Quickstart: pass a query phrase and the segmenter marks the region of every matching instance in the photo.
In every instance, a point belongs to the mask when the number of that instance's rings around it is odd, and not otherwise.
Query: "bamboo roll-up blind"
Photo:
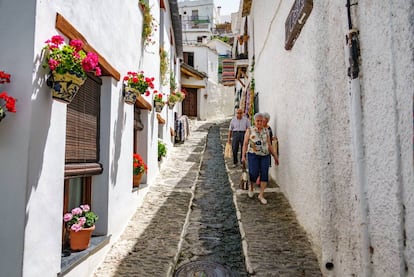
[[[66,164],[71,163],[95,163],[99,162],[99,133],[100,99],[100,92],[101,80],[95,77],[89,76],[85,83],[81,87],[72,102],[67,107],[66,147],[66,155],[65,160]]]

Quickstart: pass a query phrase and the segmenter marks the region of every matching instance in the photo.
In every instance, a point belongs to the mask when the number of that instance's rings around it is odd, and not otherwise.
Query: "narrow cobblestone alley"
[[[261,205],[257,198],[249,199],[246,192],[238,189],[241,169],[228,169],[231,161],[223,158],[223,147],[226,141],[229,120],[216,123],[193,121],[189,139],[170,150],[169,156],[163,164],[159,175],[147,195],[142,206],[138,208],[122,236],[111,248],[104,261],[95,273],[94,277],[119,276],[174,276],[176,270],[180,271],[184,267],[196,261],[215,262],[231,272],[232,276],[322,276],[315,256],[304,232],[297,222],[288,202],[279,191],[276,184],[271,183],[266,192],[266,197],[269,201],[269,205]],[[214,276],[227,276],[216,272]],[[191,276],[198,271],[197,276],[203,272],[195,270]]]

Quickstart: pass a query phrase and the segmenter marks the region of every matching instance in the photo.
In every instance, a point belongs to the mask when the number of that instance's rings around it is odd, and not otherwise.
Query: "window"
[[[192,10],[192,14],[191,19],[194,20],[198,20],[198,10]]]
[[[183,57],[184,63],[185,63],[193,67],[194,67],[194,52],[185,52],[183,53]]]
[[[100,97],[101,79],[88,75],[88,78],[73,100],[67,107],[66,145],[65,160],[65,178],[71,177],[88,176],[101,173],[102,167],[99,163],[99,141],[100,101]]]
[[[91,194],[92,196],[91,189],[91,177],[82,177],[80,178],[74,178],[65,180],[64,185],[63,214],[70,212],[73,208],[78,207],[83,204],[87,204],[91,206]],[[62,249],[65,249],[69,247],[68,242],[68,234],[64,223],[62,226]]]
[[[91,207],[92,189],[92,176],[102,173],[102,167],[99,163],[100,100],[101,80],[94,76],[88,74],[88,78],[79,90],[72,102],[67,105],[66,145],[65,158],[65,174],[63,208],[63,213],[69,212],[74,208],[82,204],[89,204]],[[63,250],[67,241],[65,225],[63,223],[62,230],[62,236]]]

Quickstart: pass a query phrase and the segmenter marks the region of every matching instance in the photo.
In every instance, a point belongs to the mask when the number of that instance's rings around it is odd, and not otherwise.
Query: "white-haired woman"
[[[242,157],[242,161],[245,162],[247,154],[249,177],[250,181],[248,194],[251,199],[254,196],[253,185],[259,176],[261,177],[260,190],[258,197],[262,204],[267,204],[267,201],[264,197],[264,191],[267,185],[268,179],[268,174],[270,163],[269,154],[271,154],[275,160],[276,166],[278,163],[278,158],[271,144],[271,138],[268,131],[264,126],[265,119],[263,113],[256,113],[254,116],[255,125],[247,129],[244,140]]]

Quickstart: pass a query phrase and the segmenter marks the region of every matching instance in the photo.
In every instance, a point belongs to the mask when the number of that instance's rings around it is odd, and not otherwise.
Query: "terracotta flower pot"
[[[95,229],[95,226],[93,226],[89,228],[85,228],[77,232],[70,230],[69,239],[70,237],[70,247],[72,251],[80,251],[84,250],[88,248],[90,244],[90,240],[92,235],[92,233]]]
[[[76,73],[68,72],[62,74],[52,71],[47,81],[47,85],[52,88],[52,97],[56,100],[68,104],[72,101],[79,89],[84,83],[86,81],[86,77],[81,76],[74,74]]]
[[[139,187],[139,186],[141,182],[141,180],[144,174],[144,172],[142,172],[137,175],[133,175],[133,187]]]

